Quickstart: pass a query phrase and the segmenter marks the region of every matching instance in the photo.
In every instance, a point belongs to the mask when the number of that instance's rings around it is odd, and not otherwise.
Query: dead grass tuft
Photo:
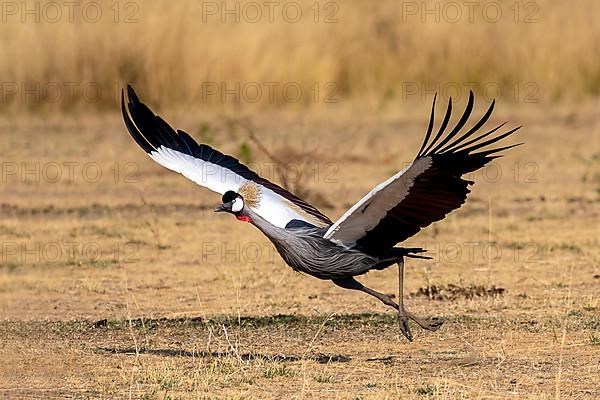
[[[450,283],[446,285],[432,285],[419,288],[417,292],[410,294],[414,296],[423,296],[433,300],[447,300],[452,301],[460,298],[467,299],[490,297],[496,297],[504,294],[506,288],[497,287],[494,285],[489,286],[477,285],[463,286]]]

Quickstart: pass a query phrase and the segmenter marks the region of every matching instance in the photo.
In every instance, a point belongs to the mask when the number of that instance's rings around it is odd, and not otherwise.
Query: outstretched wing
[[[509,136],[521,127],[514,128],[505,133],[488,138],[501,128],[504,124],[478,136],[473,137],[488,120],[493,110],[495,101],[490,106],[482,118],[470,129],[463,133],[463,129],[472,111],[474,98],[471,91],[465,112],[451,132],[444,136],[444,132],[448,125],[452,110],[452,100],[450,99],[446,113],[439,130],[431,142],[435,109],[435,97],[427,132],[423,143],[416,158],[409,166],[376,187],[351,208],[329,228],[324,237],[349,247],[356,246],[374,254],[381,254],[398,243],[416,234],[421,229],[436,221],[443,219],[449,212],[458,208],[464,203],[469,192],[468,186],[475,182],[462,179],[462,175],[477,170],[492,160],[501,156],[499,152],[521,144],[489,149],[483,149]]]
[[[207,145],[198,143],[184,131],[174,129],[160,117],[154,114],[145,104],[141,103],[131,86],[127,86],[128,100],[126,104],[124,93],[122,93],[122,112],[126,127],[133,138],[138,144],[154,161],[171,170],[180,173],[197,184],[222,194],[229,190],[248,195],[246,202],[257,214],[274,225],[284,228],[291,220],[300,220],[322,228],[332,223],[327,217],[314,207],[277,185],[259,176],[233,157],[223,154]]]

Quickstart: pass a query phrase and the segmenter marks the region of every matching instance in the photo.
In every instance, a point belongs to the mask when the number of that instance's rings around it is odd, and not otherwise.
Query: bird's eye
[[[240,212],[244,207],[244,203],[242,199],[241,198],[237,198],[233,200],[232,201],[231,210],[234,212]]]

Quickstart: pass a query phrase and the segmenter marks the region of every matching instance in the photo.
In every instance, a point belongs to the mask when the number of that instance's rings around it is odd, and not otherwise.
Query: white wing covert
[[[292,220],[300,220],[319,227],[327,227],[333,222],[313,206],[277,185],[261,177],[233,157],[224,154],[205,144],[199,144],[184,131],[174,129],[160,117],[152,112],[145,104],[141,103],[131,86],[127,86],[128,102],[122,93],[122,112],[126,127],[137,144],[155,161],[161,165],[184,176],[199,185],[221,194],[230,190],[242,194],[247,193],[249,197],[246,202],[258,215],[276,226],[283,228]]]

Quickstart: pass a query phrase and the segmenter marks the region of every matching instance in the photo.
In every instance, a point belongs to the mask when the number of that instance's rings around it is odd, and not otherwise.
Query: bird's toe
[[[413,341],[413,336],[411,330],[410,330],[408,314],[407,316],[405,313],[400,312],[398,315],[399,319],[399,328],[400,330],[407,339],[411,342]]]
[[[432,317],[431,319],[430,317],[428,324],[428,328],[425,329],[427,329],[431,331],[436,331],[443,325],[446,320],[446,318],[438,317]]]

